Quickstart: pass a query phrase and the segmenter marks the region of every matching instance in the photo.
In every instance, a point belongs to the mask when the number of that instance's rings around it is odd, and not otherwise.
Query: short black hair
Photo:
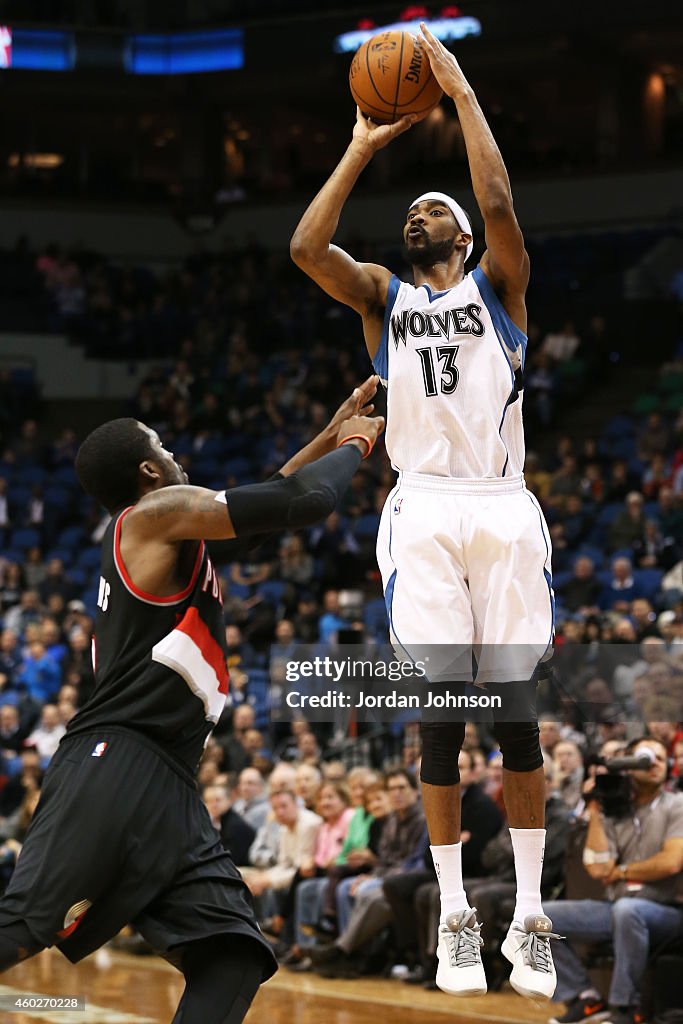
[[[417,790],[417,781],[413,775],[407,770],[400,767],[398,767],[386,773],[385,780],[386,785],[393,778],[401,777],[405,779],[413,790]]]
[[[134,503],[139,499],[139,464],[154,455],[150,437],[141,427],[139,421],[131,417],[112,420],[103,424],[90,433],[79,448],[75,463],[77,475],[84,490],[98,501],[111,513]]]

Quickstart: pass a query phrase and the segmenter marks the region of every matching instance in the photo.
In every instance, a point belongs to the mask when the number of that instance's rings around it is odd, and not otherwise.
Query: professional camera
[[[593,795],[598,801],[605,816],[617,819],[629,817],[633,812],[632,785],[628,772],[636,770],[648,770],[655,762],[654,754],[646,747],[637,755],[610,758],[598,758],[595,763],[605,768],[606,772],[596,774]]]

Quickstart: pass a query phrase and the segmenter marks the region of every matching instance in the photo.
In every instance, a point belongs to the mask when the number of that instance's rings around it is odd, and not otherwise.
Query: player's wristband
[[[362,456],[363,459],[367,459],[373,450],[374,443],[368,436],[360,434],[353,434],[345,437],[338,443],[337,448],[341,447],[343,445],[348,441],[355,439],[359,439],[364,441],[368,444],[368,449],[365,455]]]

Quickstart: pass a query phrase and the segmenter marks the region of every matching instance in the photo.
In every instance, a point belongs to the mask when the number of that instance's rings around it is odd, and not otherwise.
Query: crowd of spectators
[[[420,744],[410,723],[368,750],[368,763],[355,772],[353,747],[328,728],[301,721],[275,727],[270,718],[271,645],[386,641],[387,621],[374,554],[380,512],[395,478],[380,444],[372,459],[362,465],[338,511],[317,528],[268,540],[239,561],[227,561],[220,543],[212,551],[222,575],[231,698],[201,765],[199,778],[211,816],[240,863],[283,960],[295,967],[343,976],[397,965],[410,979],[433,983],[435,887],[417,788]],[[556,682],[545,684],[544,739],[550,830],[543,889],[548,896],[562,892],[567,829],[583,814],[583,781],[596,756],[646,732],[664,742],[675,761],[672,786],[683,771],[683,360],[677,352],[662,369],[655,401],[606,421],[596,437],[562,436],[552,451],[528,452],[525,478],[544,508],[553,541],[557,660]],[[60,252],[44,252],[38,269],[56,302],[69,299],[58,311],[73,326],[95,340],[95,349],[133,356],[143,337],[165,353],[130,400],[128,412],[156,429],[195,483],[220,488],[268,477],[323,426],[336,406],[369,371],[354,320],[299,277],[291,284],[287,269],[254,245],[238,259],[216,264],[199,256],[157,291],[152,273],[147,276],[151,306],[139,306],[144,281],[94,260],[88,270]],[[99,577],[99,543],[107,519],[79,490],[72,465],[81,435],[73,428],[49,439],[38,417],[17,414],[4,428],[0,467],[0,851],[8,875],[40,790],[40,778],[70,719],[94,687],[90,649]],[[463,810],[467,875],[482,906],[504,907],[514,877],[502,806],[500,758],[485,728],[470,727],[461,769],[467,790]],[[561,395],[608,371],[610,334],[600,316],[581,324],[567,322],[546,332],[530,327],[525,400],[531,432],[562,421]],[[495,959],[505,913],[492,914],[486,953]]]

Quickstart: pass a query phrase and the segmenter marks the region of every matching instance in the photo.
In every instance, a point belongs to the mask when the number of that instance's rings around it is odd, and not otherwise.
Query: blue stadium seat
[[[373,638],[380,640],[385,640],[388,634],[389,626],[387,611],[385,602],[383,598],[376,598],[366,602],[363,611],[363,620],[366,628]]]
[[[99,594],[99,589],[93,589],[82,594],[81,599],[85,605],[87,613],[94,618],[97,613],[97,601]]]
[[[262,596],[264,600],[276,607],[281,601],[288,585],[285,582],[277,580],[269,580],[260,584],[258,588],[258,593]]]
[[[52,483],[66,486],[74,490],[80,488],[74,466],[66,465],[57,468],[52,471],[51,478]]]
[[[244,457],[235,457],[229,459],[222,464],[222,471],[227,476],[234,476],[238,478],[243,477],[249,477],[253,476],[254,472],[252,464],[250,460]]]
[[[24,486],[31,487],[37,484],[43,484],[47,477],[47,473],[42,467],[33,465],[27,465],[23,466],[18,466],[13,475],[15,483]]]
[[[594,563],[595,569],[600,569],[603,565],[605,558],[605,552],[603,548],[589,543],[586,543],[579,546],[576,557],[583,556],[589,557]]]
[[[266,669],[250,668],[247,670],[248,680],[246,688],[247,698],[254,709],[255,715],[255,724],[258,729],[266,729],[269,725],[270,717],[269,713],[270,707],[270,675]]]
[[[660,569],[647,568],[645,569],[635,569],[633,573],[634,580],[642,589],[644,594],[649,600],[653,600],[659,590],[664,573]]]
[[[352,525],[352,531],[356,537],[375,537],[378,531],[380,520],[380,515],[376,513],[368,513],[359,517]]]
[[[101,552],[99,547],[92,547],[82,550],[77,558],[76,564],[77,568],[87,571],[99,567],[101,563]]]
[[[569,571],[558,572],[553,575],[553,590],[560,591],[572,579],[574,575],[573,571]]]
[[[16,508],[25,508],[28,504],[31,498],[31,489],[19,484],[11,484],[8,489],[7,497],[10,504]]]
[[[204,460],[210,460],[221,461],[227,457],[226,446],[223,438],[215,435],[207,438],[197,454],[197,458]]]
[[[14,530],[12,533],[12,546],[21,549],[27,549],[32,547],[41,545],[41,535],[39,531],[35,529],[26,527]]]
[[[45,488],[43,497],[46,505],[64,512],[67,511],[72,500],[72,492],[67,488],[62,485],[49,484]]]
[[[215,460],[193,461],[189,471],[190,480],[194,485],[205,486],[210,486],[212,481],[217,478],[223,480],[223,475],[222,464]]]
[[[49,561],[53,559],[60,559],[67,569],[69,565],[73,560],[74,556],[72,551],[67,548],[63,548],[56,546],[58,547],[50,548],[49,550],[45,555],[45,562]]]
[[[63,548],[76,548],[83,544],[85,537],[84,529],[80,526],[74,526],[63,529],[59,534],[57,538],[57,544]]]

